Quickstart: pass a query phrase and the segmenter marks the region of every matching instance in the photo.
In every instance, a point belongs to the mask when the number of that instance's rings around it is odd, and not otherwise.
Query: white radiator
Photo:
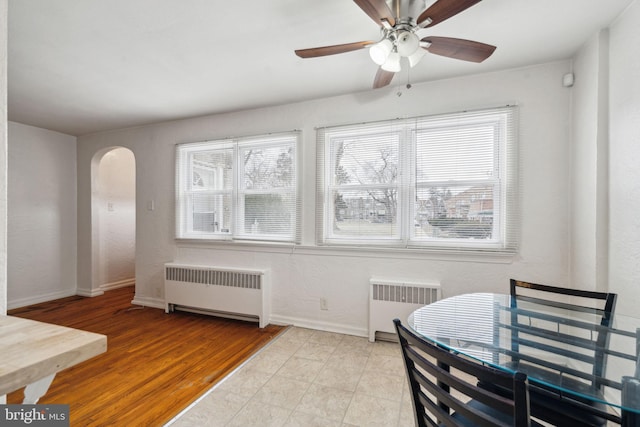
[[[405,325],[409,315],[418,308],[436,301],[442,297],[439,283],[418,283],[399,280],[393,280],[370,278],[369,314],[369,341],[375,341],[376,333],[381,333],[379,337],[385,339],[390,339],[396,335],[393,323],[393,318],[399,318]]]
[[[170,263],[166,263],[165,268],[165,310],[168,314],[177,308],[187,311],[192,311],[245,320],[258,321],[260,329],[269,324],[270,308],[270,302],[269,283],[267,271],[226,268]]]

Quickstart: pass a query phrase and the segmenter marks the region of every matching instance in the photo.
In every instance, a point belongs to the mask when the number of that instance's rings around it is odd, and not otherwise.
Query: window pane
[[[245,233],[253,234],[274,235],[292,235],[295,222],[295,198],[293,195],[269,194],[249,194],[244,196],[244,225]]]
[[[275,147],[261,147],[243,148],[241,155],[243,163],[243,183],[245,189],[257,190],[261,190],[273,188],[282,188],[291,187],[295,182],[295,173],[293,165],[294,155],[294,151],[292,146],[279,146]]]
[[[399,156],[399,142],[396,134],[386,134],[373,137],[348,140],[348,139],[334,141],[332,145],[332,157],[335,163],[333,176],[334,184],[341,185],[395,184],[398,178]]]
[[[397,189],[379,190],[353,190],[340,190],[333,193],[335,216],[332,234],[336,237],[398,238],[399,234],[397,218]]]
[[[491,178],[494,174],[494,163],[495,159],[494,148],[496,143],[494,125],[482,125],[453,128],[420,130],[417,134],[416,157],[416,178],[418,182],[427,181],[473,180]]]
[[[194,191],[205,190],[221,190],[227,188],[231,188],[233,179],[232,172],[232,165],[233,153],[232,149],[218,149],[212,150],[194,152],[191,157],[192,177],[191,187]]]
[[[472,187],[455,186],[441,187],[422,187],[417,190],[416,212],[414,220],[414,233],[416,238],[462,239],[493,239],[493,220],[494,216],[493,209],[493,186],[485,185]]]
[[[227,194],[198,194],[196,193],[192,195],[192,215],[193,213],[192,231],[196,232],[217,233],[229,233],[231,213],[231,197]]]

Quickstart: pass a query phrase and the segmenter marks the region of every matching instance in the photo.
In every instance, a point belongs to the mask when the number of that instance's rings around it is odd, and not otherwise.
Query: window
[[[516,109],[512,107],[320,129],[318,133],[318,169],[317,226],[319,243],[333,245],[370,245],[468,250],[483,250],[515,252],[517,244],[517,190],[515,123]]]
[[[298,132],[240,139],[184,144],[178,144],[176,154],[177,238],[202,239],[261,240],[295,242],[299,241],[299,203],[297,170]]]

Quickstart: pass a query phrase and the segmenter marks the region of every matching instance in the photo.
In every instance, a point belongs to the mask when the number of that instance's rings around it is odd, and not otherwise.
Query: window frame
[[[177,240],[193,240],[219,242],[224,241],[256,241],[294,243],[299,243],[301,238],[300,161],[301,136],[299,131],[292,131],[273,134],[189,143],[176,144],[175,184],[176,202],[175,210],[176,214],[175,235]],[[244,150],[252,148],[279,148],[290,151],[292,175],[290,185],[281,187],[271,187],[255,190],[245,189],[244,166],[241,156]],[[286,206],[293,209],[288,211],[291,222],[287,233],[262,233],[246,229],[245,223],[246,195],[261,195],[286,194],[294,201]],[[209,151],[218,151],[222,153],[225,149],[229,152],[231,166],[225,179],[223,170],[218,178],[222,180],[222,188],[214,189],[193,189],[194,173],[199,173],[194,166],[193,155]],[[222,221],[228,215],[228,223],[215,230],[219,221],[215,221],[214,231],[194,230],[194,195],[229,197],[229,202],[219,202],[228,211],[223,214]],[[208,199],[208,203],[216,203]],[[211,175],[217,175],[214,170]]]
[[[317,128],[317,147],[316,242],[319,246],[344,246],[415,249],[516,253],[518,249],[520,227],[519,223],[517,130],[517,107],[508,106],[496,108],[357,124]],[[334,215],[335,207],[332,195],[336,188],[333,183],[336,159],[331,150],[334,143],[350,133],[369,133],[377,130],[392,131],[401,136],[398,158],[399,175],[397,211],[397,227],[400,233],[399,237],[378,239],[355,235],[335,236],[336,221]],[[416,162],[419,133],[429,132],[430,128],[456,129],[462,126],[486,127],[488,122],[494,131],[492,168],[495,174],[484,179],[466,179],[438,181],[418,181]],[[491,239],[475,238],[434,238],[417,236],[416,221],[418,214],[417,196],[420,189],[434,187],[453,188],[452,184],[460,187],[492,188],[492,208]]]

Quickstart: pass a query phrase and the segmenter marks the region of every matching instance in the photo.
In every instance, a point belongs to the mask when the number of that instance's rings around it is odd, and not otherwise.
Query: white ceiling
[[[355,92],[370,90],[377,68],[365,50],[312,59],[299,59],[293,50],[380,38],[378,26],[352,0],[9,0],[8,104],[9,120],[70,134],[76,135],[194,116],[233,111]],[[599,29],[607,27],[633,0],[485,0],[431,29],[433,35],[470,39],[498,46],[496,52],[481,65],[428,54],[410,73],[400,72],[390,86],[379,90],[395,90],[396,85],[517,67],[568,58]]]

